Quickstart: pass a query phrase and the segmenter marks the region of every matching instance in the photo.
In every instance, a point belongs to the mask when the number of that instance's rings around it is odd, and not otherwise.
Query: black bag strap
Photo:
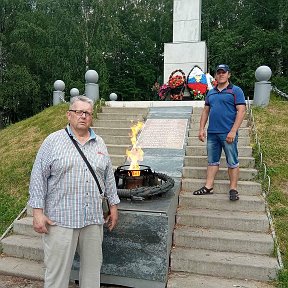
[[[78,145],[76,141],[73,137],[74,136],[70,135],[66,127],[65,130],[73,143],[77,149],[79,153],[83,159],[90,171],[97,184],[99,191],[102,196],[103,192],[100,185],[97,177],[94,170],[93,169],[86,157]]]

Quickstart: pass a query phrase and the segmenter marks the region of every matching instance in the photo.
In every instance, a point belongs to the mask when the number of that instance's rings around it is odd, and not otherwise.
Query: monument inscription
[[[139,146],[142,148],[155,148],[178,149],[183,149],[184,142],[187,124],[187,119],[148,119],[145,124],[145,125],[140,134],[137,144]]]

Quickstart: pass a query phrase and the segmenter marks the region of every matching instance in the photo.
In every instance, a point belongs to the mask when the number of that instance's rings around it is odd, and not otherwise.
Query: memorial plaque
[[[154,148],[179,149],[183,149],[184,142],[186,133],[187,123],[188,119],[148,119],[145,123],[144,127],[141,132],[139,138],[137,142],[137,146],[144,148]]]

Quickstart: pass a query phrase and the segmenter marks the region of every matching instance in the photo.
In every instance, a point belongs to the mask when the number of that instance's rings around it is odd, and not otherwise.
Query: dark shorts
[[[226,142],[226,138],[228,133],[208,133],[207,138],[207,145],[208,165],[211,166],[218,166],[220,165],[220,161],[222,150],[223,149],[225,153],[227,165],[228,168],[235,168],[239,166],[238,154],[238,150],[237,146],[238,142],[238,136],[237,134],[234,140],[231,144],[230,144]]]

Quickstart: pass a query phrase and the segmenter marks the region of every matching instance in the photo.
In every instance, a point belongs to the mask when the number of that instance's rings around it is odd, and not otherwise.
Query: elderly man
[[[69,123],[66,128],[50,134],[44,141],[39,150],[32,170],[29,190],[30,196],[28,204],[33,208],[33,225],[36,232],[43,234],[45,273],[44,288],[63,288],[68,287],[71,268],[77,244],[80,257],[80,284],[82,288],[100,287],[100,271],[102,263],[102,251],[103,225],[105,221],[102,210],[102,198],[96,182],[83,159],[72,142],[71,137],[75,139],[78,145],[90,163],[97,176],[101,189],[108,198],[111,213],[106,220],[109,230],[114,228],[118,219],[117,205],[120,201],[118,197],[111,161],[104,140],[93,132],[90,126],[92,122],[93,108],[93,102],[85,96],[75,96],[71,101],[67,116]]]
[[[209,123],[207,131],[207,146],[208,164],[206,182],[205,186],[193,192],[194,195],[201,195],[212,194],[213,192],[214,179],[219,169],[221,153],[223,148],[225,154],[230,182],[229,199],[232,201],[239,200],[239,195],[237,190],[237,186],[239,175],[239,171],[238,150],[237,146],[238,142],[238,130],[245,116],[246,104],[244,94],[241,88],[232,84],[229,80],[231,75],[229,66],[225,64],[217,65],[215,77],[218,85],[208,92],[205,99],[205,106],[202,113],[200,121],[200,127],[198,137],[200,141],[204,142],[206,136],[205,129],[204,129],[209,117]]]

